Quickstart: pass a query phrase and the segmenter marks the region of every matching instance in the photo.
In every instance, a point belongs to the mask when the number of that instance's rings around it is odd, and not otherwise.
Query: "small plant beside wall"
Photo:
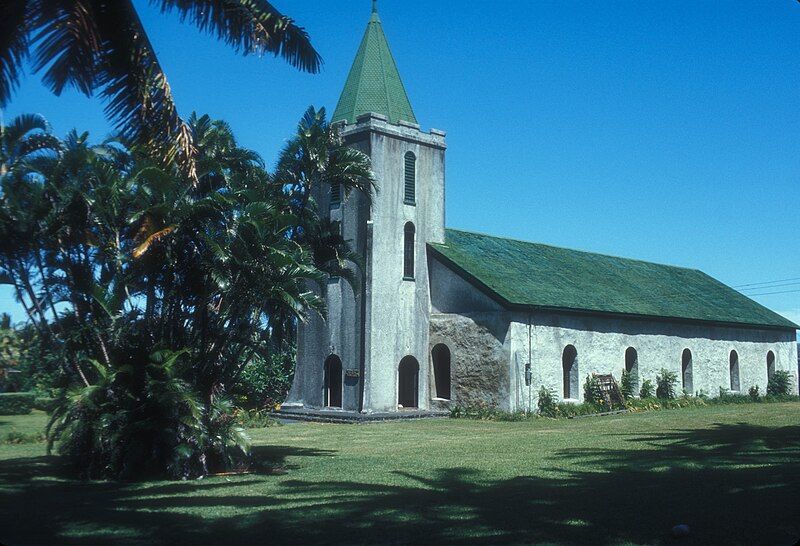
[[[756,385],[752,386],[751,386],[748,392],[749,397],[754,401],[758,401],[760,394],[759,387]]]
[[[790,373],[784,370],[780,370],[774,372],[768,381],[767,390],[767,395],[772,396],[785,396],[791,394],[792,384]]]
[[[604,398],[600,387],[600,383],[594,375],[587,375],[584,385],[584,402],[586,403],[604,406],[605,404]]]
[[[656,377],[656,396],[660,399],[675,399],[676,397],[677,374],[663,368],[660,373]]]
[[[620,390],[622,395],[626,400],[634,397],[635,393],[635,387],[634,378],[631,373],[626,370],[623,370],[621,375],[620,384]]]
[[[639,394],[640,398],[645,399],[654,397],[655,392],[654,387],[652,381],[648,380],[644,380],[642,383]]]
[[[558,405],[554,391],[542,385],[538,393],[537,407],[540,415],[554,418],[558,416]]]

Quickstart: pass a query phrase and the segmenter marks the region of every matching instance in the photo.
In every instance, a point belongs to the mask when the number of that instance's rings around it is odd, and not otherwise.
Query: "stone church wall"
[[[451,354],[451,399],[449,404],[443,404],[439,407],[488,405],[509,411],[510,378],[508,364],[509,359],[508,338],[509,313],[479,313],[471,315],[447,314],[432,314],[430,325],[430,342],[431,348],[440,343],[447,345]]]

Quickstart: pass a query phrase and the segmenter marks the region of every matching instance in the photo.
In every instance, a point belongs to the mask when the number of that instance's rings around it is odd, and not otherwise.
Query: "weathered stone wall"
[[[506,410],[510,409],[509,404],[510,387],[508,337],[509,315],[504,312],[499,313],[477,313],[468,316],[456,314],[432,314],[430,325],[430,344],[431,348],[440,343],[447,345],[451,353],[451,399],[449,404],[441,404],[445,407],[459,406],[472,406],[484,404]],[[433,393],[429,393],[429,397],[433,398]]]
[[[510,328],[512,362],[511,381],[514,386],[510,404],[515,410],[536,404],[536,394],[541,384],[550,387],[561,396],[563,392],[562,355],[564,348],[570,344],[576,347],[580,384],[577,400],[583,399],[582,387],[586,376],[592,373],[613,374],[618,381],[625,364],[625,352],[628,347],[634,347],[638,354],[639,384],[647,378],[655,384],[655,377],[663,367],[678,374],[678,391],[681,389],[681,358],[684,348],[692,351],[692,394],[703,392],[711,396],[719,395],[719,387],[730,388],[729,362],[730,352],[735,349],[739,354],[740,392],[746,393],[751,386],[757,385],[763,394],[767,388],[767,352],[774,351],[776,370],[786,370],[792,374],[794,389],[797,393],[797,349],[794,332],[740,328],[650,320],[638,320],[550,313],[517,313]],[[528,359],[529,329],[533,378],[531,387],[524,386],[524,367]]]

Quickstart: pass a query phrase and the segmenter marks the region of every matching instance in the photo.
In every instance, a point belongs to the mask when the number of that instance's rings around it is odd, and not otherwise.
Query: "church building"
[[[715,396],[721,388],[745,393],[754,385],[764,394],[769,376],[779,369],[791,373],[796,394],[798,353],[795,324],[700,271],[445,228],[445,131],[421,131],[388,44],[375,7],[332,120],[340,123],[343,141],[370,156],[379,190],[371,205],[355,191],[345,199],[336,185],[314,196],[319,206],[331,216],[364,263],[354,269],[358,284],[334,277],[314,288],[327,304],[327,316],[313,315],[299,327],[296,374],[284,410],[381,413],[440,410],[483,403],[507,411],[535,409],[540,386],[553,389],[561,400],[581,402],[583,381],[589,374],[611,374],[618,380],[625,369],[638,385],[666,369],[676,373],[683,392]]]

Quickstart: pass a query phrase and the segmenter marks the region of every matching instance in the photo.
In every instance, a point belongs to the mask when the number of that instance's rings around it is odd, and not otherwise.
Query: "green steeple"
[[[394,124],[401,120],[413,123],[417,122],[382,27],[381,21],[377,12],[376,1],[373,0],[372,15],[332,119],[333,122],[345,120],[349,123],[355,122],[358,116],[371,112],[384,115]]]

